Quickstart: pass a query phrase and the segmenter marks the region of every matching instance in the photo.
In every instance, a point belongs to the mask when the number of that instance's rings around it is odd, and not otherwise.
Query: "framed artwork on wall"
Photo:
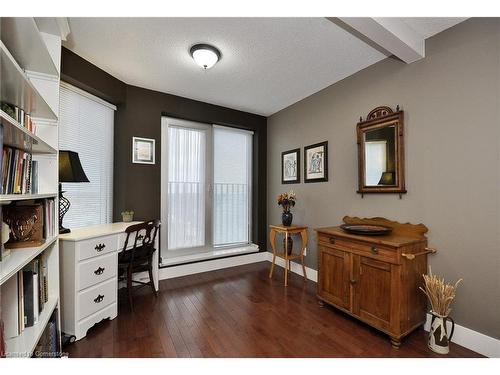
[[[319,182],[323,182],[328,181],[328,141],[323,142],[304,147],[304,183]]]
[[[282,178],[282,184],[289,184],[300,183],[300,148],[282,152],[281,160]]]
[[[133,137],[132,158],[133,163],[148,164],[155,164],[155,139],[142,138],[138,137]]]

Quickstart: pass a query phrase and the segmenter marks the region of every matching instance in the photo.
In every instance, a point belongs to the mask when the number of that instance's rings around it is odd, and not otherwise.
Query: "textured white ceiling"
[[[325,18],[69,18],[71,32],[65,46],[117,78],[129,84],[254,113],[268,116],[386,57],[381,53]],[[205,72],[195,64],[188,51],[194,43],[209,43],[220,49],[223,58],[211,69]],[[437,29],[435,23],[427,23],[413,19],[411,25],[417,32],[432,33]]]
[[[382,54],[324,18],[156,18],[152,19],[136,18],[69,18],[71,32],[65,45],[79,55],[126,83],[267,116],[280,110],[384,58]],[[199,42],[210,43],[220,49],[223,58],[211,69],[205,72],[195,64],[188,52],[191,45]]]

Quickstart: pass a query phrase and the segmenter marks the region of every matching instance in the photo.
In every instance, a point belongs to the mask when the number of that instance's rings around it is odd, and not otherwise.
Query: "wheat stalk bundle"
[[[444,278],[439,279],[436,275],[433,275],[430,266],[428,275],[423,275],[425,287],[426,288],[418,287],[424,292],[428,298],[433,312],[442,316],[448,316],[451,311],[450,305],[455,297],[456,290],[462,279],[459,279],[454,285],[452,284],[445,283]]]

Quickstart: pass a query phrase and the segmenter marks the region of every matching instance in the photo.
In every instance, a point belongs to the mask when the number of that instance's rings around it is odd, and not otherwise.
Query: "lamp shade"
[[[378,185],[394,185],[394,172],[383,172],[380,179],[378,183]]]
[[[79,158],[78,153],[72,151],[64,150],[59,150],[59,182],[89,182],[89,181],[83,169]]]

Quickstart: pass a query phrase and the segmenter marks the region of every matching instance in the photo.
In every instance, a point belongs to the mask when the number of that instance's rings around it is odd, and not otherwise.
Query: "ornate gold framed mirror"
[[[357,125],[358,163],[359,188],[357,192],[363,195],[371,193],[395,193],[400,195],[406,193],[404,170],[404,112],[397,107],[395,113],[390,107],[382,106],[371,110],[365,120],[361,118]]]

